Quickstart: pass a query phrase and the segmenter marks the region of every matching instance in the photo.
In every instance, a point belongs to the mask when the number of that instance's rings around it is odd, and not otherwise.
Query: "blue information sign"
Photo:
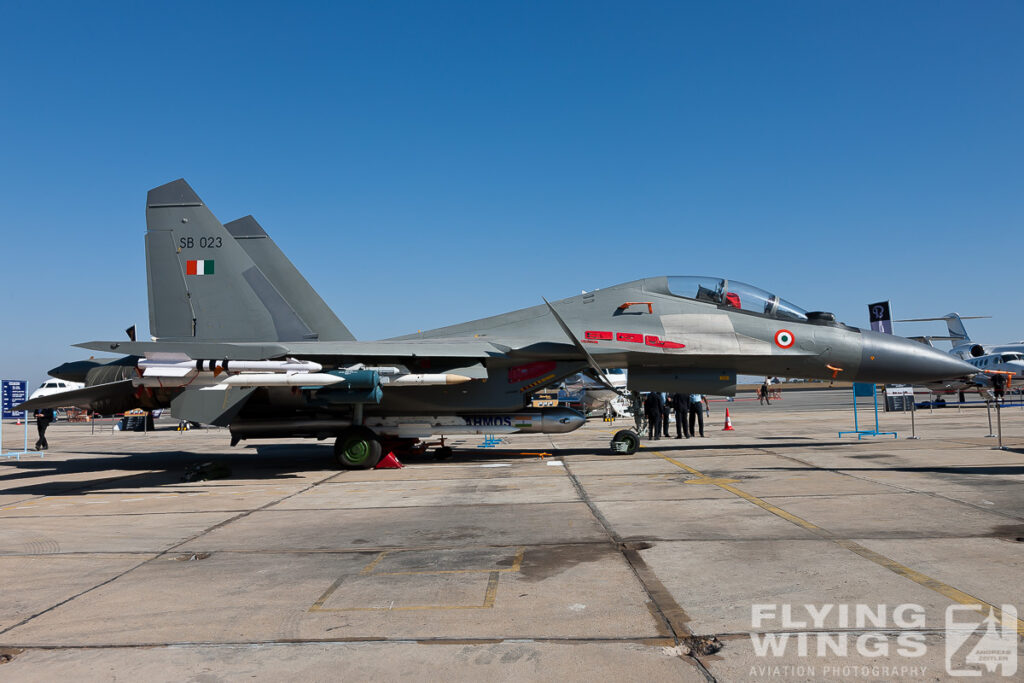
[[[13,412],[11,408],[26,401],[27,397],[27,382],[23,380],[3,380],[0,383],[0,393],[2,393],[2,419],[8,419],[23,418],[27,417],[26,411],[21,411]]]

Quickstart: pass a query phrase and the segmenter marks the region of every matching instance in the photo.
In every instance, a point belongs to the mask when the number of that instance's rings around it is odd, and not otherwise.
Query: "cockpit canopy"
[[[674,295],[697,300],[780,319],[802,321],[809,320],[806,311],[777,296],[759,288],[740,282],[718,278],[698,276],[668,276],[668,290]]]

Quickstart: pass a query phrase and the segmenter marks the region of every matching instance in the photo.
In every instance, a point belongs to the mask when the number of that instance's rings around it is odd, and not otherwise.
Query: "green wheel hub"
[[[365,469],[371,468],[378,464],[382,455],[382,447],[381,443],[374,433],[367,429],[357,428],[340,435],[335,444],[335,455],[339,464],[346,468]]]

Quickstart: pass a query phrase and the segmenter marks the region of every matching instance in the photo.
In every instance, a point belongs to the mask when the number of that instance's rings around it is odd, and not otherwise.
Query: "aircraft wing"
[[[69,406],[88,406],[95,401],[117,397],[133,391],[133,383],[131,379],[119,381],[49,395],[30,400],[12,408],[16,411],[25,410],[34,410],[40,408],[53,408]]]
[[[415,340],[295,342],[250,343],[167,341],[144,342],[96,341],[77,344],[82,348],[107,352],[112,351],[142,357],[153,357],[161,354],[183,356],[193,359],[230,360],[260,360],[282,358],[291,356],[309,359],[334,357],[375,358],[477,358],[482,359],[505,355],[512,349],[507,346],[473,339],[461,340]]]

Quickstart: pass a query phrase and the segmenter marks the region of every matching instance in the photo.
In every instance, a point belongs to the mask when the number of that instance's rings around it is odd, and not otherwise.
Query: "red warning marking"
[[[508,383],[517,383],[543,375],[554,370],[556,366],[555,361],[539,361],[509,368],[508,373]]]
[[[792,347],[795,342],[795,336],[788,330],[782,329],[775,333],[774,340],[777,346],[784,349]]]
[[[644,338],[642,334],[628,333],[617,333],[616,338],[617,341],[637,343],[644,343]]]
[[[586,340],[611,341],[613,338],[613,334],[609,331],[600,331],[588,330],[584,332]]]

